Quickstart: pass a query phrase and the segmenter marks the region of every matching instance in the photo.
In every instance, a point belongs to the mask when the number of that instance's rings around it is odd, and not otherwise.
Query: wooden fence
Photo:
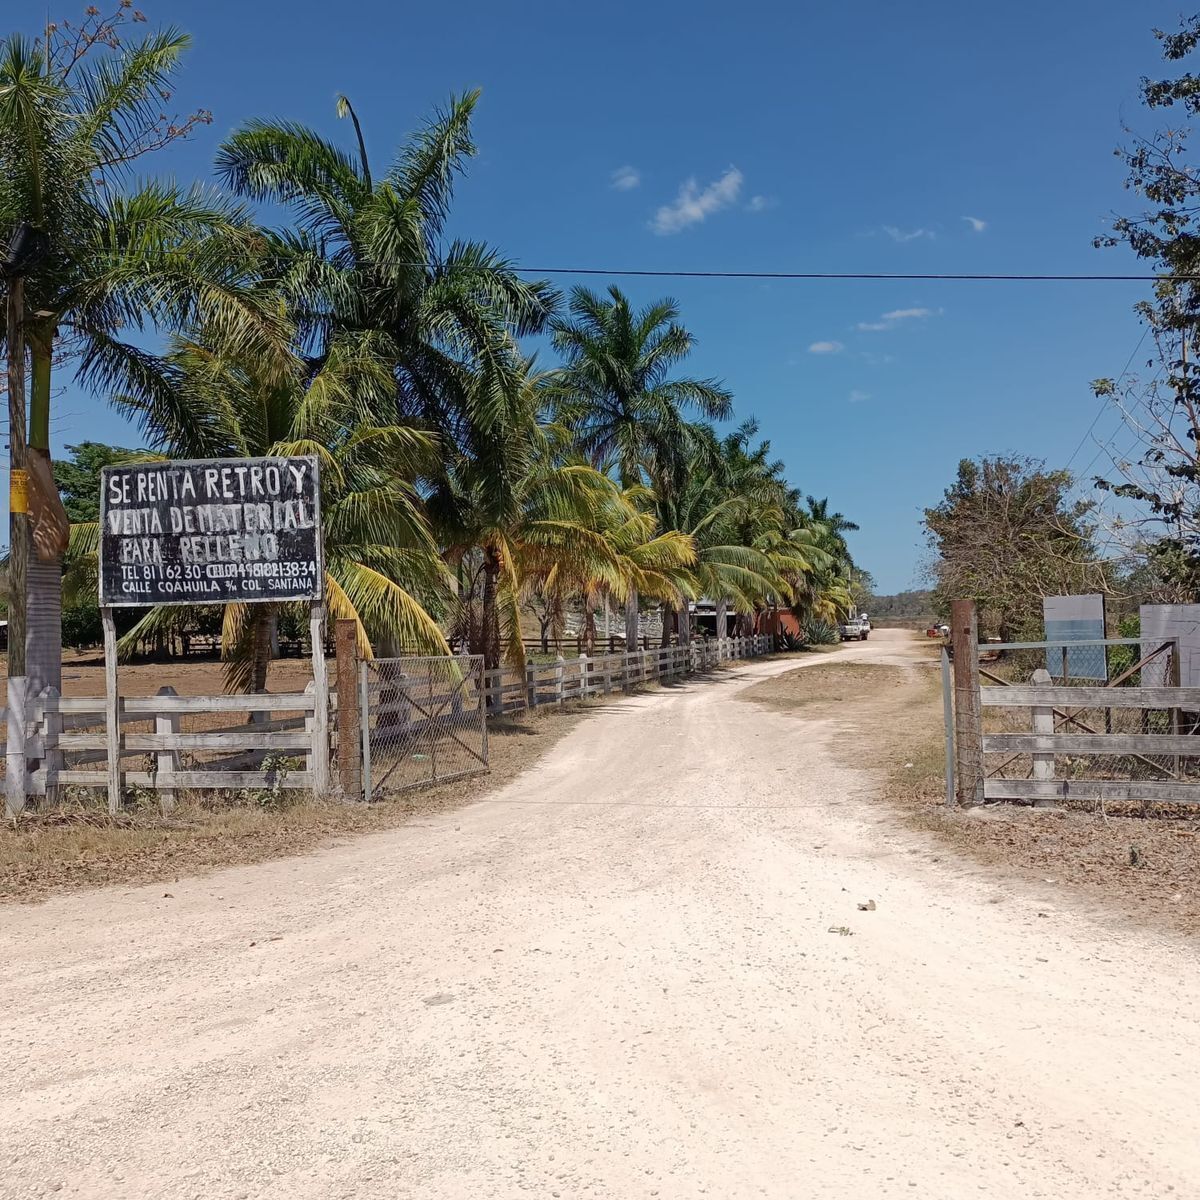
[[[628,690],[647,683],[681,678],[694,672],[708,670],[724,662],[761,656],[773,650],[773,639],[769,634],[744,637],[703,641],[600,656],[559,657],[553,664],[527,664],[523,675],[507,667],[484,672],[487,711],[492,715],[503,715],[547,705],[560,705],[573,700],[582,700]]]
[[[986,646],[987,651],[1017,654],[1031,651],[1062,670],[1057,682],[1043,666],[1032,671],[1032,678],[1012,680],[980,666],[974,607],[969,601],[955,601],[952,618],[954,684],[951,690],[947,660],[942,653],[947,733],[947,799],[969,806],[987,800],[1014,800],[1041,804],[1133,802],[1148,813],[1150,804],[1200,805],[1200,687],[1134,686],[1149,671],[1179,684],[1179,647],[1174,638],[1161,642],[1117,638],[1088,641],[1007,643]],[[1098,649],[1106,672],[1108,650],[1120,646],[1135,659],[1102,685],[1068,682],[1068,656],[1082,648]]]
[[[26,726],[26,795],[54,797],[66,786],[107,791],[110,811],[118,812],[126,788],[150,789],[168,809],[180,790],[300,789],[324,793],[330,788],[331,745],[335,742],[335,718],[341,710],[337,693],[331,690],[320,699],[313,683],[302,693],[184,696],[165,686],[153,697],[120,697],[114,714],[103,697],[60,697],[52,688],[29,704]],[[530,664],[522,676],[508,668],[483,673],[486,710],[493,716],[626,691],[646,683],[676,679],[734,660],[761,656],[774,648],[770,635],[708,641],[593,657],[584,655],[541,665]],[[340,744],[353,757],[358,755],[359,739],[356,732]],[[356,707],[356,666],[346,666]],[[338,758],[342,784],[350,774]]]
[[[26,731],[26,794],[52,797],[65,786],[108,790],[110,810],[116,812],[126,786],[155,790],[168,809],[180,789],[284,789],[327,790],[329,774],[330,711],[336,711],[336,696],[327,696],[321,705],[312,682],[303,693],[181,696],[167,686],[151,697],[120,697],[113,729],[104,697],[60,697],[51,688],[30,703]],[[126,759],[142,759],[133,769],[126,769]],[[182,729],[184,720],[204,728]]]

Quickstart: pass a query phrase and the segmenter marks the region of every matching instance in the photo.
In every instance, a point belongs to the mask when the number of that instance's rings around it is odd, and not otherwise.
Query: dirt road
[[[314,855],[153,887],[79,895],[5,912],[0,1033],[0,1196],[384,1198],[630,1197],[795,1198],[1196,1196],[1200,1191],[1200,976],[1190,947],[1065,909],[1053,895],[1006,888],[890,822],[873,776],[841,766],[827,748],[835,725],[738,701],[738,691],[795,663],[743,664],[721,678],[614,703],[584,722],[525,777],[472,807]],[[908,645],[880,637],[844,652],[867,661],[907,661]]]

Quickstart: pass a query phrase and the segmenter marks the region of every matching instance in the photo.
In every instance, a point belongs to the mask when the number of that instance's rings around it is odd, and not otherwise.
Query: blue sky
[[[451,6],[263,0],[145,1],[150,24],[177,23],[195,36],[176,102],[213,110],[213,125],[152,163],[156,171],[206,177],[219,139],[248,117],[288,117],[345,140],[352,130],[333,116],[337,91],[353,98],[377,164],[449,92],[483,88],[475,131],[481,152],[460,188],[451,230],[495,243],[523,265],[697,270],[944,272],[1121,272],[1134,266],[1126,252],[1091,248],[1111,212],[1134,205],[1116,157],[1122,122],[1146,123],[1136,97],[1139,76],[1161,70],[1151,26],[1174,26],[1178,10],[1156,2],[1057,0],[1055,4],[724,3],[491,4],[465,0]],[[1140,284],[697,281],[628,279],[621,284],[637,300],[673,294],[699,343],[691,371],[723,378],[735,394],[739,416],[756,415],[793,481],[859,521],[853,552],[886,592],[912,586],[921,573],[920,509],[937,501],[962,456],[1011,450],[1064,464],[1098,410],[1088,381],[1120,372],[1142,333],[1131,307],[1146,291]],[[98,399],[70,392],[59,400],[56,441],[137,439]],[[1120,422],[1106,413],[1095,430],[1105,440]],[[1089,441],[1073,465],[1084,468],[1097,450]]]

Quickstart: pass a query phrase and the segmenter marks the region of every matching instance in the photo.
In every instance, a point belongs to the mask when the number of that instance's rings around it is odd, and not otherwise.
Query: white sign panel
[[[1170,639],[1178,639],[1180,658],[1179,682],[1182,687],[1200,687],[1200,605],[1141,605],[1140,610],[1141,634],[1141,653],[1144,657]],[[1141,670],[1141,685],[1145,687],[1169,686],[1168,670],[1169,658],[1164,654],[1152,660]]]
[[[1105,638],[1105,600],[1102,594],[1045,597],[1043,602],[1046,642],[1097,641]],[[1093,645],[1067,650],[1066,669],[1070,679],[1108,680],[1106,647]],[[1053,678],[1062,678],[1064,669],[1062,651],[1057,648],[1047,648],[1047,669]]]

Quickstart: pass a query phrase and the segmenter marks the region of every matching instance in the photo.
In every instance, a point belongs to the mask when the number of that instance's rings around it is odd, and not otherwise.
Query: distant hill
[[[890,620],[930,620],[934,617],[933,594],[928,590],[906,591],[891,595],[874,595],[867,601],[861,604],[860,608],[868,612],[873,623]]]

